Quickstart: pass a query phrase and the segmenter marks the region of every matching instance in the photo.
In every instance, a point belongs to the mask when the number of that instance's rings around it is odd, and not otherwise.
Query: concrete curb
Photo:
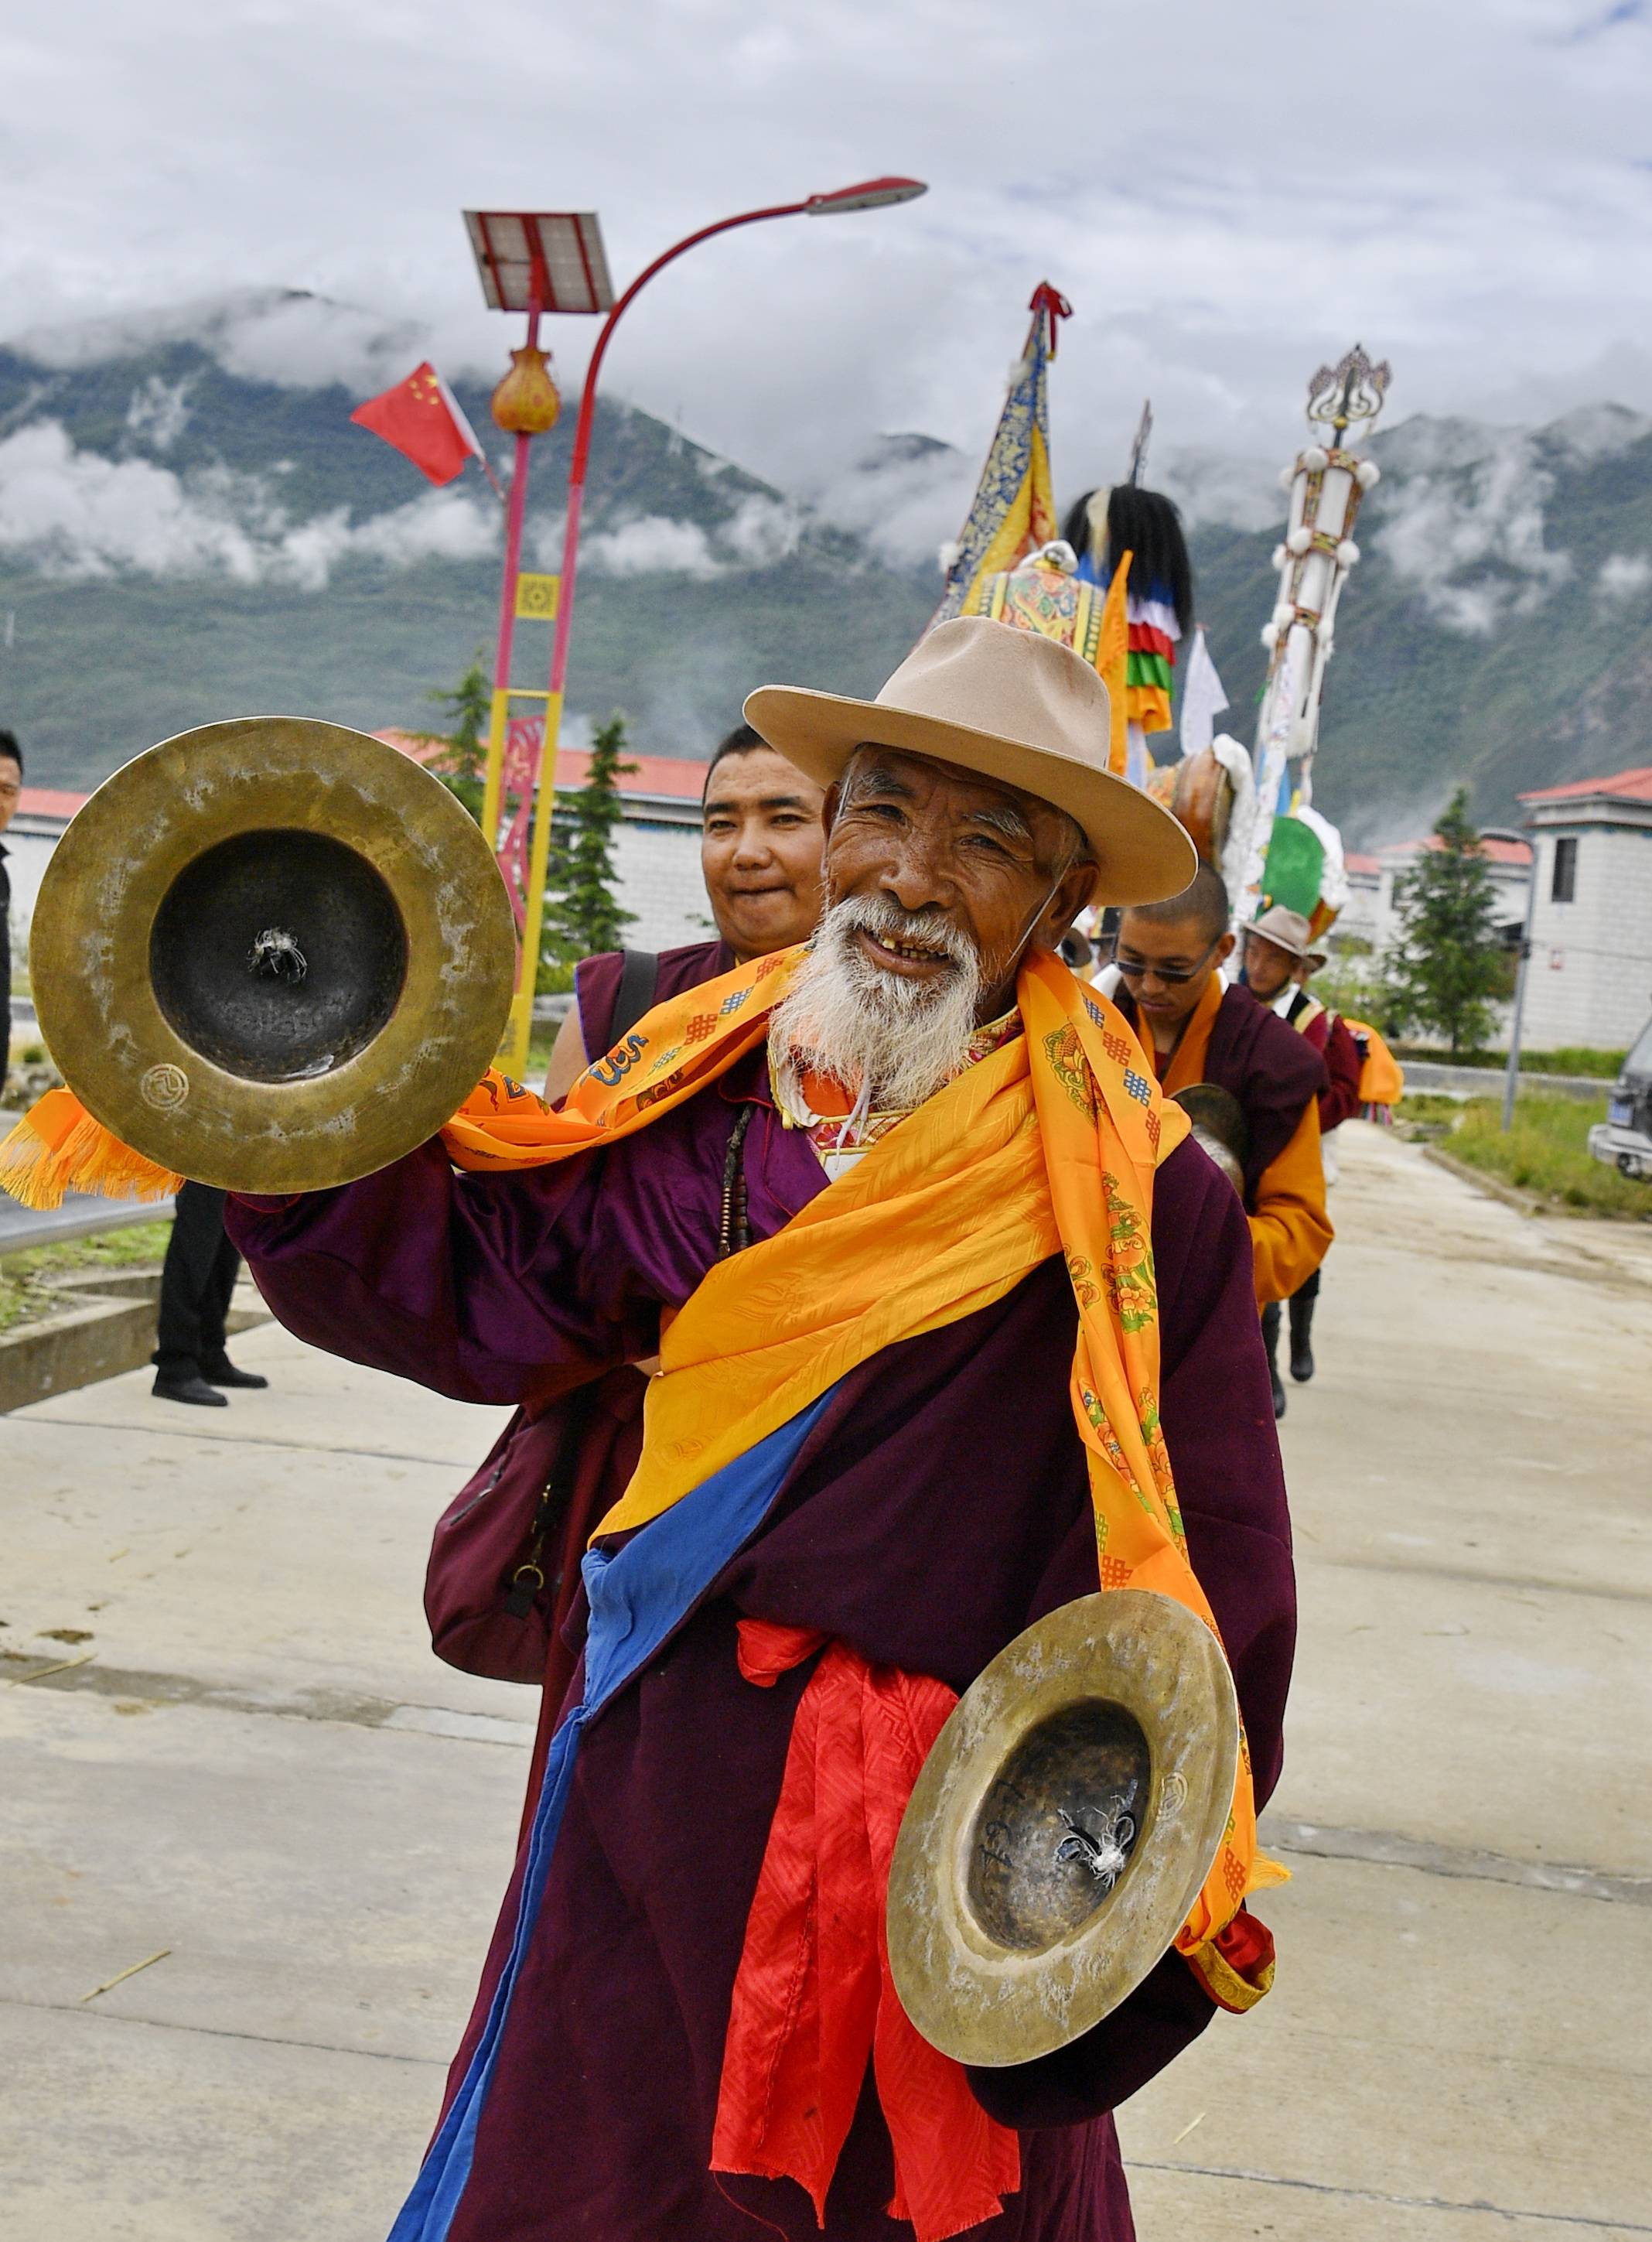
[[[1579,1216],[1586,1219],[1613,1219],[1611,1216],[1595,1216],[1588,1209],[1569,1207],[1512,1185],[1460,1160],[1434,1144],[1424,1144],[1421,1148],[1425,1157],[1467,1183],[1475,1186],[1518,1212],[1529,1216],[1542,1213]]]
[[[68,1273],[50,1288],[65,1298],[64,1309],[0,1335],[0,1414],[144,1366],[153,1353],[159,1269],[80,1270]],[[232,1309],[228,1322],[231,1333],[268,1319],[251,1310]]]

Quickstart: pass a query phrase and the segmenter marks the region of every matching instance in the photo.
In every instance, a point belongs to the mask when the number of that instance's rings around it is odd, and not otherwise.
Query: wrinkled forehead
[[[915,816],[986,823],[1005,834],[1040,845],[1053,834],[1063,814],[1037,796],[944,761],[868,742],[857,747],[841,780],[840,809],[852,808],[856,802],[879,795],[903,800]]]

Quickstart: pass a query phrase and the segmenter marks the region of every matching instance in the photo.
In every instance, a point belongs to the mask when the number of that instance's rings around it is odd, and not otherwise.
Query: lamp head
[[[915,199],[928,191],[926,182],[903,177],[882,177],[836,191],[808,197],[806,207],[806,215],[821,215],[878,208]]]

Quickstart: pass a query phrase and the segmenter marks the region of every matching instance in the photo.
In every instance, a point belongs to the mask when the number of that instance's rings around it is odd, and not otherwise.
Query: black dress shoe
[[[269,1379],[261,1374],[246,1372],[235,1366],[225,1358],[220,1361],[203,1366],[203,1377],[207,1383],[217,1387],[254,1390],[268,1388]]]
[[[217,1407],[228,1406],[225,1397],[201,1376],[171,1377],[157,1374],[151,1391],[154,1397],[189,1405]]]
[[[1274,1418],[1276,1421],[1283,1418],[1287,1409],[1287,1394],[1276,1365],[1270,1360],[1270,1373]]]

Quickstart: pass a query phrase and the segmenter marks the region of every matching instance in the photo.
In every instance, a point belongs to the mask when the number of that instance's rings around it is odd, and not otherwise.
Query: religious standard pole
[[[1334,366],[1321,366],[1309,382],[1306,418],[1328,430],[1329,443],[1311,440],[1281,477],[1289,499],[1286,536],[1272,556],[1281,579],[1278,601],[1261,635],[1270,659],[1255,739],[1256,806],[1241,891],[1232,899],[1236,922],[1247,921],[1257,910],[1272,829],[1291,762],[1298,764],[1300,799],[1311,802],[1311,773],[1326,668],[1331,655],[1336,609],[1348,572],[1360,558],[1352,534],[1362,496],[1380,479],[1377,464],[1356,453],[1349,427],[1359,427],[1361,441],[1381,410],[1391,373],[1387,362],[1374,365],[1358,344]]]
[[[581,515],[599,370],[615,326],[642,288],[665,266],[699,243],[740,226],[790,215],[819,215],[881,207],[914,198],[926,191],[924,183],[908,178],[886,178],[786,205],[759,208],[718,221],[684,238],[646,266],[612,305],[598,336],[584,382],[572,455],[559,585],[544,736],[536,769],[527,780],[534,806],[525,904],[519,982],[506,1038],[505,1061],[507,1072],[519,1077],[525,1070],[543,918],[544,893],[555,795],[555,764],[567,669]]]

